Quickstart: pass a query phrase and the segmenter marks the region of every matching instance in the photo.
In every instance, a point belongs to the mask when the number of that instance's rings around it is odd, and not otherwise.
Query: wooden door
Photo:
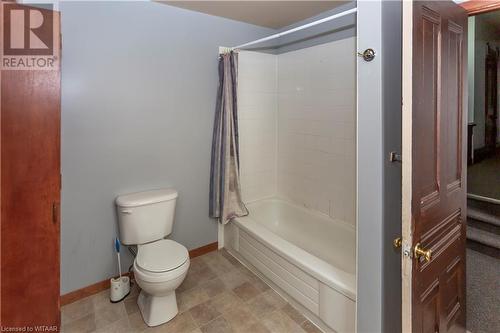
[[[59,214],[60,192],[60,86],[59,49],[59,17],[57,12],[35,9],[43,12],[44,19],[53,19],[53,28],[35,31],[40,35],[53,33],[55,56],[42,55],[55,61],[51,69],[18,68],[1,68],[1,101],[0,105],[1,119],[0,133],[1,163],[1,328],[22,327],[36,331],[38,326],[46,326],[50,329],[60,325],[60,307],[59,303],[60,291],[60,231]],[[10,17],[6,13],[6,8],[2,6],[2,17]],[[18,15],[8,19],[21,19]],[[25,6],[16,5],[20,9],[26,9]],[[4,48],[4,58],[9,57]],[[29,15],[24,15],[24,19],[28,20]]]
[[[465,283],[466,197],[466,66],[467,15],[464,10],[451,1],[421,2],[405,2],[403,6],[403,233],[402,239],[403,293],[403,332],[465,332]]]
[[[487,53],[485,61],[485,147],[488,153],[494,154],[496,150],[497,137],[498,99],[498,91],[497,76],[499,51],[490,47],[489,43],[487,43]]]

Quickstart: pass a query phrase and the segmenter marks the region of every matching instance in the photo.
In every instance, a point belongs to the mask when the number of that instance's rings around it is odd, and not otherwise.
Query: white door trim
[[[412,287],[412,260],[410,256],[404,255],[405,249],[411,249],[412,245],[412,231],[411,226],[412,212],[411,208],[412,194],[412,105],[413,79],[412,75],[413,47],[413,1],[403,1],[402,35],[403,39],[402,43],[403,47],[402,56],[403,99],[402,112],[402,154],[403,158],[402,167],[402,257],[402,332],[412,332],[412,297],[411,293]]]

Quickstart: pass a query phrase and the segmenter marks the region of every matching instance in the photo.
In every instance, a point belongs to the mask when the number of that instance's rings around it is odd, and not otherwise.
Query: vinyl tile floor
[[[189,271],[184,282],[177,290],[178,315],[168,323],[152,328],[146,326],[137,305],[139,290],[134,283],[131,293],[124,301],[114,304],[109,302],[109,289],[62,307],[62,332],[152,332],[175,333],[224,333],[228,332],[255,333],[313,333],[322,332],[266,284],[224,250],[220,250],[192,259]]]

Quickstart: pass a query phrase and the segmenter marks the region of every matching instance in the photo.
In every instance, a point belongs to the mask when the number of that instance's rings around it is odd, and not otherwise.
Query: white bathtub
[[[239,258],[284,292],[286,297],[293,299],[306,314],[321,327],[339,332],[354,332],[356,291],[355,280],[355,228],[343,222],[333,220],[322,214],[300,207],[279,199],[265,199],[248,204],[249,216],[235,219],[224,228],[224,246]]]

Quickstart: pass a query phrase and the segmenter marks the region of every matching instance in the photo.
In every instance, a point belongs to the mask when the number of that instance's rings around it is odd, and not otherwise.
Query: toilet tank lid
[[[178,198],[178,192],[174,189],[164,189],[152,190],[140,192],[118,196],[116,199],[116,205],[120,207],[133,207],[140,206],[162,202],[172,200]]]

